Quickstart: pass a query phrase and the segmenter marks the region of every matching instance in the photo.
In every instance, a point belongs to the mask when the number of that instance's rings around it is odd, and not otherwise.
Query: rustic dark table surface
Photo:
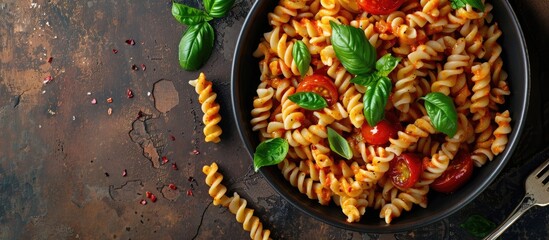
[[[213,82],[221,107],[223,135],[220,144],[205,143],[201,130],[201,112],[194,89],[186,82],[197,77],[199,73],[180,70],[177,60],[177,47],[184,27],[174,20],[170,12],[171,3],[167,0],[91,0],[83,1],[43,0],[0,0],[0,162],[0,239],[247,239],[249,235],[226,209],[212,206],[201,170],[203,165],[216,161],[220,164],[230,191],[237,191],[248,200],[275,239],[463,239],[474,238],[459,225],[475,213],[499,224],[513,209],[524,193],[523,185],[524,177],[534,166],[548,155],[533,157],[549,145],[549,69],[546,65],[549,52],[549,0],[510,0],[522,26],[527,41],[532,73],[532,89],[526,128],[513,158],[499,177],[480,197],[457,213],[439,222],[413,231],[387,235],[360,233],[342,230],[320,222],[300,212],[275,192],[260,174],[256,174],[239,138],[231,112],[229,85],[232,58],[237,37],[247,13],[254,1],[238,0],[227,17],[212,21],[216,34],[214,54],[202,69]],[[549,239],[549,208],[533,208],[503,235],[503,239]],[[155,203],[141,204],[147,190],[159,198]],[[200,1],[182,1],[197,7]],[[133,92],[134,98],[127,98],[128,88]],[[127,39],[134,39],[135,45],[126,44]],[[168,184],[174,184],[178,189],[171,190]],[[169,162],[162,165],[164,155]],[[53,79],[44,85],[49,75]]]

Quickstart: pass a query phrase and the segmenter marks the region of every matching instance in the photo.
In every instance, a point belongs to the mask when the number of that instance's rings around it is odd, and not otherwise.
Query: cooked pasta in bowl
[[[340,0],[279,0],[256,2],[244,23],[233,62],[232,96],[235,118],[242,138],[255,166],[279,193],[298,208],[317,219],[342,228],[370,232],[396,232],[416,228],[447,217],[474,199],[492,182],[511,156],[523,127],[528,100],[529,84],[529,66],[524,39],[517,20],[508,3],[504,0],[482,1],[435,1],[413,0],[402,1]]]

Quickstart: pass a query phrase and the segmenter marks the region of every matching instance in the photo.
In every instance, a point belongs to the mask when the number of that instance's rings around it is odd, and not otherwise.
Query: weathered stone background
[[[527,38],[532,67],[532,96],[527,129],[512,161],[494,184],[479,198],[459,212],[444,220],[418,230],[392,235],[363,234],[335,228],[312,219],[297,210],[276,193],[259,174],[255,174],[235,129],[230,103],[230,67],[238,33],[253,0],[238,0],[227,18],[211,21],[217,34],[214,54],[202,69],[214,82],[221,108],[223,133],[221,144],[203,143],[200,108],[194,90],[186,82],[198,76],[198,72],[187,72],[180,69],[177,60],[177,47],[184,28],[171,17],[169,0],[90,0],[86,1],[38,0],[0,0],[0,145],[0,239],[247,239],[248,235],[227,210],[212,205],[201,169],[203,165],[217,161],[231,191],[237,191],[247,200],[276,239],[457,239],[473,238],[458,226],[473,213],[480,214],[497,223],[502,221],[523,195],[523,177],[548,154],[531,158],[549,144],[549,83],[549,71],[544,64],[549,53],[549,2],[544,0],[510,0],[519,18]],[[503,236],[507,239],[549,239],[549,209],[535,208],[529,212]],[[147,190],[159,197],[157,202],[140,205]],[[146,70],[131,70],[133,64],[139,67],[145,63]],[[133,47],[125,43],[126,39],[134,39],[137,43]],[[44,85],[43,79],[51,75],[54,81]],[[186,4],[197,6],[200,1],[185,0]],[[131,99],[126,97],[127,88],[136,96]],[[167,187],[171,182],[179,188],[174,191]],[[170,160],[162,165],[162,155]],[[172,169],[172,163],[177,163],[178,170]],[[113,98],[113,103],[107,103],[106,98]],[[121,176],[125,168],[128,176]],[[186,194],[192,188],[193,196]]]

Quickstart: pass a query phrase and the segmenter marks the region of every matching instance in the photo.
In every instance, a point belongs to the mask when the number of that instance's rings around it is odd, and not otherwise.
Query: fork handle
[[[521,201],[508,218],[504,220],[504,222],[497,227],[493,232],[484,238],[484,240],[493,240],[497,238],[511,225],[521,216],[532,207],[535,205],[535,201],[532,194],[526,194]]]

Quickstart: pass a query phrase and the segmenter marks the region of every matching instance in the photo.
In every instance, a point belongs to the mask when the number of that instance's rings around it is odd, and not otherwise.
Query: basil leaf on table
[[[402,59],[398,57],[394,57],[389,53],[378,59],[375,66],[377,71],[378,76],[386,76],[394,70],[400,61]]]
[[[288,99],[295,103],[302,108],[309,110],[317,110],[325,108],[327,105],[327,101],[320,95],[316,93],[312,92],[299,92],[289,96]]]
[[[391,81],[388,77],[380,76],[378,80],[368,85],[365,93],[363,98],[364,110],[364,115],[367,121],[370,126],[375,126],[380,121],[384,118],[385,107],[387,103],[389,95],[392,89],[392,85]]]
[[[353,154],[351,150],[350,146],[346,139],[344,138],[340,135],[334,130],[328,126],[327,131],[327,132],[330,149],[342,157],[348,160],[352,158]]]
[[[307,73],[311,60],[311,56],[309,51],[306,45],[301,41],[296,41],[293,46],[293,48],[292,52],[293,58],[302,77]]]
[[[214,46],[214,39],[215,35],[212,26],[207,22],[203,22],[198,24],[189,26],[185,33],[184,33],[179,45],[179,62],[182,68],[189,71],[197,70],[207,61],[211,54]]]
[[[285,139],[279,138],[272,138],[274,139],[269,139],[260,143],[257,147],[253,158],[254,164],[254,168],[256,172],[262,167],[265,166],[275,165],[283,161],[287,154],[289,149],[289,143]]]
[[[432,124],[437,130],[446,134],[450,137],[453,137],[457,131],[458,124],[457,121],[457,113],[452,99],[444,94],[439,92],[433,92],[428,94],[424,97],[421,98],[425,100],[425,107]]]
[[[206,11],[209,15],[210,16],[216,18],[220,18],[226,15],[235,2],[235,0],[204,0],[203,3]]]
[[[363,31],[357,28],[347,25],[340,25],[330,20],[330,24],[332,29],[331,42],[334,50],[337,57],[348,72],[357,75],[361,75],[371,73],[374,69],[376,58],[376,50],[367,39]]]
[[[481,0],[450,0],[452,8],[455,9],[463,8],[464,7],[468,4],[475,8],[484,12],[485,8],[485,7]]]
[[[183,24],[190,25],[196,25],[196,24],[212,20],[213,18],[209,16],[206,12],[203,11],[183,4],[177,3],[174,2],[171,10],[172,14],[177,21]]]

